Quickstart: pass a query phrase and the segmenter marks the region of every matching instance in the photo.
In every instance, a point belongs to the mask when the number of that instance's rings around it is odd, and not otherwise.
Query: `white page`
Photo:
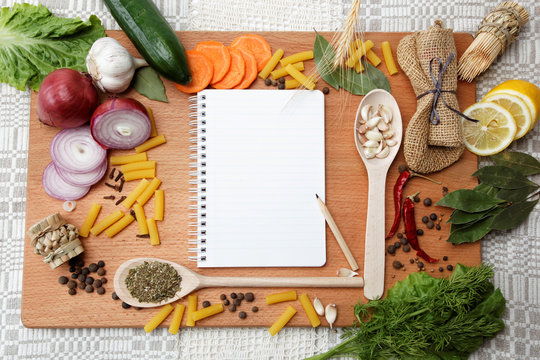
[[[198,211],[206,213],[205,225],[199,228],[206,231],[204,261],[198,261],[199,267],[323,266],[326,260],[325,235],[325,221],[317,204],[315,194],[324,199],[325,191],[324,102],[324,95],[318,91],[250,90],[205,90],[199,94],[199,101],[207,105],[204,109],[205,129],[206,161],[206,182],[198,187],[205,187],[205,208]]]

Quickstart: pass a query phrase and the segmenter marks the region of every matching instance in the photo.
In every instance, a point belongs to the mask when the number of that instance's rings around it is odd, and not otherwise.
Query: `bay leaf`
[[[526,200],[529,195],[538,188],[534,186],[527,186],[522,188],[516,189],[502,189],[498,191],[497,196],[499,198],[511,202],[518,202]]]
[[[489,209],[496,205],[504,202],[504,201],[493,196],[485,194],[485,193],[469,189],[461,189],[449,193],[436,203],[436,205],[449,207],[471,213],[484,211]]]
[[[522,223],[528,216],[538,202],[538,199],[534,201],[529,201],[519,202],[511,205],[507,207],[499,214],[495,217],[491,225],[491,229],[498,230],[507,230],[515,227]]]
[[[133,88],[140,94],[152,100],[156,100],[164,102],[168,102],[166,94],[165,88],[161,79],[156,71],[150,67],[146,66],[141,68],[137,70],[134,76],[132,84]]]
[[[484,183],[480,183],[473,189],[476,191],[478,191],[486,194],[492,196],[496,196],[500,189]]]
[[[489,216],[470,225],[464,226],[456,226],[452,225],[451,232],[449,237],[446,241],[452,243],[457,244],[473,242],[479,240],[491,231],[491,225],[493,221],[494,217],[493,216]]]
[[[525,153],[512,151],[507,151],[491,156],[491,157],[497,165],[506,166],[515,170],[526,176],[540,173],[540,161],[539,161],[530,155]]]
[[[486,166],[476,171],[472,176],[476,176],[484,183],[496,187],[507,189],[516,189],[528,186],[539,186],[528,179],[518,171],[508,167],[499,165],[495,165],[493,166]]]
[[[329,43],[323,36],[316,32],[316,36],[313,49],[315,65],[319,74],[329,85],[333,87],[338,91],[340,87],[340,78],[339,73],[340,69],[333,67],[333,63],[335,58],[335,52],[333,48]]]
[[[460,210],[454,210],[451,215],[447,223],[458,224],[466,224],[474,222],[484,218],[490,214],[490,211],[494,209],[493,207],[484,211],[471,213],[472,212],[467,212]]]

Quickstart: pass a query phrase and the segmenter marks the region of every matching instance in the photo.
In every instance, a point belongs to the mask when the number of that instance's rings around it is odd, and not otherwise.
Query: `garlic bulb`
[[[329,324],[331,329],[332,329],[333,324],[335,321],[337,317],[337,309],[335,304],[328,304],[325,309],[325,317]]]
[[[95,41],[90,49],[86,59],[86,63],[89,74],[91,75],[95,84],[101,91],[105,92],[120,93],[126,90],[130,84],[136,69],[143,66],[149,66],[145,60],[132,57],[126,49],[115,39],[108,37],[104,37]]]

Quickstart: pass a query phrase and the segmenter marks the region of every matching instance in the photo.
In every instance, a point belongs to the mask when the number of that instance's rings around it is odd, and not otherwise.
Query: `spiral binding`
[[[202,262],[206,261],[206,154],[206,95],[202,94],[189,97],[188,99],[189,103],[190,117],[189,125],[191,126],[190,133],[190,158],[189,168],[190,181],[189,198],[190,202],[189,209],[189,216],[188,243],[191,247],[187,250],[191,255],[187,256],[189,261],[193,261]]]

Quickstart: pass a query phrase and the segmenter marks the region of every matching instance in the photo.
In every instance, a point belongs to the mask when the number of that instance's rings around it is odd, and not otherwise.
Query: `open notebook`
[[[190,199],[196,202],[191,205],[196,222],[193,226],[191,243],[195,245],[189,259],[197,261],[199,267],[255,267],[322,266],[326,262],[325,233],[325,221],[317,204],[315,194],[325,199],[324,95],[319,91],[295,90],[206,90],[191,98],[193,114],[193,156],[192,171],[195,196]]]

